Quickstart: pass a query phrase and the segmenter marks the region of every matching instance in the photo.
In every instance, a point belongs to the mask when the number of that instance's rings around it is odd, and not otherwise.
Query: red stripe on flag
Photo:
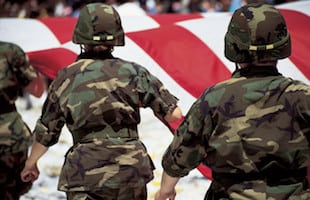
[[[55,49],[41,50],[43,51],[28,52],[27,55],[29,56],[31,65],[39,71],[46,76],[51,79],[55,78],[59,70],[74,62],[77,56],[75,53],[67,49],[63,48],[53,48]]]
[[[137,44],[159,64],[178,84],[195,97],[198,97],[206,87],[230,77],[231,73],[220,60],[203,42],[190,32],[183,28],[175,25],[166,26],[156,29],[148,30],[139,32],[129,33],[126,35],[130,38]]]
[[[61,44],[71,41],[75,25],[77,21],[77,18],[73,18],[67,17],[69,18],[63,17],[54,17],[50,18],[42,18],[38,20],[40,21],[48,27],[54,34],[57,38]]]
[[[292,45],[292,54],[289,58],[304,75],[309,79],[310,79],[309,53],[310,41],[308,37],[310,34],[310,17],[302,13],[290,10],[283,10],[283,9],[279,11],[283,14],[283,15],[286,21],[288,29],[291,35]]]
[[[197,168],[200,173],[205,177],[210,180],[213,180],[212,175],[212,170],[205,165],[201,163]]]

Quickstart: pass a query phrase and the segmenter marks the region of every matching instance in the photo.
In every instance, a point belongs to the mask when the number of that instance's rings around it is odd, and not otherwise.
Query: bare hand
[[[177,192],[173,191],[169,193],[164,193],[159,190],[159,191],[156,192],[155,196],[155,200],[175,200],[176,194],[176,193]]]
[[[32,182],[33,182],[38,179],[38,177],[40,173],[38,169],[36,164],[30,164],[26,161],[25,167],[24,168],[21,173],[21,177],[22,181],[27,182],[31,181]]]

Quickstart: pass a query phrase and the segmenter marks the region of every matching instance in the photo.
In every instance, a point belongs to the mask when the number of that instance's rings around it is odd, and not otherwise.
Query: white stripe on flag
[[[230,14],[224,13],[214,13],[206,16],[206,14],[204,19],[188,20],[177,24],[191,32],[195,35],[209,47],[217,56],[231,72],[235,70],[235,67],[233,63],[225,58],[224,53],[224,38],[230,18]]]
[[[10,42],[15,43],[22,47],[26,53],[27,52],[41,50],[45,50],[50,48],[59,47],[60,45],[58,40],[50,30],[43,24],[39,21],[34,19],[28,19],[6,18],[2,18],[0,21],[0,30],[1,40]]]

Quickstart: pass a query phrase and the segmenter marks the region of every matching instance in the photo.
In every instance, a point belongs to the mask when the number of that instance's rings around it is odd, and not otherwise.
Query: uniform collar
[[[110,51],[104,51],[98,52],[90,51],[86,51],[88,52],[84,52],[80,54],[77,58],[77,60],[82,59],[101,59],[101,60],[114,58]]]
[[[283,75],[279,73],[277,68],[274,66],[248,66],[248,67],[237,69],[237,70],[233,72],[232,76],[233,78],[244,77],[248,78],[259,77],[275,76],[279,76]]]

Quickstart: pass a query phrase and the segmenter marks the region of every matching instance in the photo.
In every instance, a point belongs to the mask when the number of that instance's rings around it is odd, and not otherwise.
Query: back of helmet
[[[288,57],[291,53],[291,42],[289,33],[284,19],[280,12],[272,6],[264,4],[248,4],[235,11],[230,22],[225,38],[225,56],[230,60],[237,63],[256,63],[274,61]]]
[[[82,8],[76,25],[74,31],[72,41],[77,44],[94,45],[119,46],[124,46],[125,42],[124,41],[124,30],[123,30],[120,17],[117,11],[112,6],[101,3],[91,3]]]

